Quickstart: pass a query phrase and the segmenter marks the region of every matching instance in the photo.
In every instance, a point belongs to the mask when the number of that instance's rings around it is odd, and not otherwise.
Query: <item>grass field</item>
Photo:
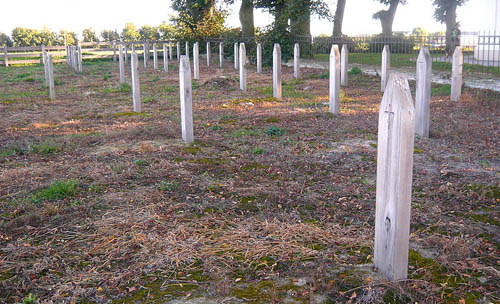
[[[415,138],[411,227],[408,280],[388,283],[373,270],[373,252],[378,108],[382,97],[378,78],[361,74],[351,75],[349,86],[342,89],[341,116],[328,114],[328,80],[324,71],[303,68],[301,80],[292,80],[292,69],[283,66],[283,102],[272,98],[272,72],[266,68],[261,75],[249,70],[248,92],[238,91],[238,75],[228,62],[223,70],[201,65],[201,79],[193,82],[195,144],[185,145],[181,139],[177,60],[171,64],[169,74],[139,67],[144,113],[133,113],[130,85],[120,85],[117,62],[84,62],[83,73],[74,73],[67,65],[55,65],[56,101],[50,101],[43,80],[43,66],[0,68],[0,302],[115,303],[483,303],[500,301],[500,275],[499,94],[488,91],[465,89],[461,103],[449,102],[449,86],[434,86],[431,108],[431,138]]]

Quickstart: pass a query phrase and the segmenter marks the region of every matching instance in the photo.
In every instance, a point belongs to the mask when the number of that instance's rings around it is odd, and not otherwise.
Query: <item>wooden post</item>
[[[280,45],[277,43],[274,44],[273,53],[273,97],[279,100],[283,99],[282,98],[282,93],[281,72],[281,52]]]
[[[120,79],[120,83],[125,83],[125,69],[124,58],[123,45],[121,44],[119,44],[119,67]]]
[[[168,45],[169,51],[169,58],[171,62],[173,60],[173,56],[172,43],[170,40]]]
[[[190,143],[194,142],[193,128],[192,105],[192,91],[191,76],[191,72],[189,64],[189,60],[187,60],[187,56],[182,56],[180,60],[179,73],[179,82],[181,113],[181,117],[182,137],[185,143]]]
[[[422,47],[417,58],[416,76],[416,80],[415,123],[415,133],[420,136],[425,137],[429,137],[430,111],[431,88],[432,66],[432,61],[428,47]]]
[[[116,41],[114,41],[112,42],[113,56],[113,62],[116,62],[116,56],[117,58],[116,54],[117,56],[116,51]]]
[[[158,70],[159,66],[158,68],[158,60],[157,47],[156,43],[153,43],[153,64],[154,70]]]
[[[381,92],[384,92],[389,78],[390,68],[390,50],[389,45],[385,45],[383,49],[382,55],[381,74]]]
[[[336,114],[340,114],[340,55],[339,50],[337,45],[332,45],[329,60],[329,112]]]
[[[462,77],[463,71],[463,55],[461,47],[456,47],[453,56],[452,72],[451,95],[450,97],[451,101],[459,101],[461,96],[461,92],[463,81]]]
[[[149,59],[149,54],[150,56],[149,51],[148,45],[149,44],[145,43],[143,45],[144,54],[143,52],[144,66],[144,68],[147,68],[147,63]]]
[[[394,73],[389,76],[389,80],[380,106],[378,132],[377,159],[376,206],[374,256],[375,267],[389,280],[400,280],[407,279],[409,240],[412,179],[414,136],[414,108],[410,90],[407,80],[403,75]]]
[[[241,42],[239,48],[239,68],[240,86],[240,90],[245,91],[247,90],[247,83],[246,62],[246,50],[245,43]]]
[[[164,68],[164,72],[168,72],[168,59],[169,57],[167,53],[167,44],[163,44],[163,60]],[[170,56],[171,54],[171,44],[170,46]]]
[[[258,43],[257,46],[256,54],[257,58],[257,73],[262,73],[262,47],[260,43]]]
[[[207,67],[211,66],[210,65],[210,59],[211,53],[210,46],[210,42],[207,42],[206,45],[206,53],[207,57],[206,61],[207,63]]]
[[[47,57],[47,64],[48,78],[49,96],[51,100],[54,100],[55,99],[54,80],[53,63],[52,58],[52,54],[48,54]]]
[[[348,86],[348,50],[347,45],[344,44],[342,47],[341,56],[341,85],[344,86]]]
[[[223,68],[223,64],[224,56],[223,51],[224,53],[223,48],[224,48],[223,46],[223,42],[220,42],[219,45],[219,67],[222,68]]]
[[[141,111],[141,97],[140,86],[138,68],[138,58],[137,53],[133,52],[132,54],[131,61],[131,75],[132,83],[133,99],[133,103],[134,111],[140,113]]]
[[[177,42],[176,46],[177,58],[180,63],[181,50],[180,43],[180,42]]]
[[[47,53],[44,49],[44,53],[43,51],[42,56],[44,67],[44,81],[45,85],[48,85],[49,83],[49,77],[48,62]]]
[[[81,44],[82,43],[78,42],[78,47],[77,45],[78,51],[78,72],[83,72],[82,52]]]
[[[124,50],[124,61],[125,65],[128,64],[128,48],[126,43],[123,44]]]
[[[198,42],[195,42],[193,46],[193,55],[194,75],[194,79],[197,80],[200,78],[199,69],[199,46]]]
[[[238,42],[234,43],[234,69],[237,70],[238,70],[239,66],[239,57],[238,59],[239,54],[238,47],[238,43],[236,43]]]
[[[186,41],[185,44],[185,54],[188,61],[189,61],[190,54],[189,53],[189,49],[190,45],[189,47],[189,42]]]
[[[45,47],[42,43],[41,48],[41,53],[42,55],[40,61],[41,64],[45,64],[45,57],[43,55],[45,51]]]
[[[300,77],[300,47],[298,43],[295,43],[294,48],[294,78],[297,79]]]

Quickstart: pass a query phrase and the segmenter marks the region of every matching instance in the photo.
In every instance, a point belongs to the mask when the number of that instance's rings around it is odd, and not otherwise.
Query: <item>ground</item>
[[[171,63],[169,73],[139,68],[144,113],[133,113],[130,85],[119,85],[118,64],[110,61],[86,62],[80,75],[65,65],[55,65],[56,101],[49,101],[41,66],[0,67],[0,302],[109,303],[461,303],[500,303],[500,272],[499,93],[465,88],[460,103],[449,102],[449,86],[433,86],[430,138],[415,138],[411,227],[408,280],[388,283],[373,269],[373,252],[378,108],[382,97],[379,78],[351,71],[349,86],[342,88],[341,115],[328,114],[328,79],[323,70],[303,69],[301,79],[294,81],[292,69],[283,66],[283,101],[272,98],[271,69],[260,75],[250,66],[248,92],[238,91],[238,73],[228,61],[223,69],[201,65],[201,79],[193,82],[195,144],[185,145],[181,139],[177,61]]]

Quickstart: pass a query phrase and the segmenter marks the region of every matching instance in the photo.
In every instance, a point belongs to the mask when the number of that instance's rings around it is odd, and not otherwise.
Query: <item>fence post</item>
[[[452,75],[451,92],[451,101],[459,101],[461,96],[462,83],[463,61],[463,55],[461,47],[457,46],[453,55]]]
[[[128,50],[126,42],[123,44],[124,48],[124,63],[127,64],[128,64]]]
[[[294,48],[294,78],[297,79],[300,77],[300,48],[298,43],[295,43]]]
[[[116,62],[116,41],[114,41],[112,42],[113,56],[113,62]]]
[[[390,68],[390,50],[389,45],[384,45],[382,53],[381,77],[381,92],[384,92],[389,78]]]
[[[180,42],[178,41],[176,45],[176,48],[177,58],[180,63],[180,57],[181,51],[180,46]]]
[[[149,44],[145,43],[143,45],[144,54],[143,52],[144,64],[144,68],[147,68],[147,64],[149,57],[149,52],[148,45]]]
[[[169,60],[173,61],[171,60],[173,60],[173,56],[172,43],[173,42],[169,41],[169,46],[168,44],[169,52]]]
[[[241,42],[239,48],[239,70],[240,86],[240,90],[245,91],[247,90],[247,86],[246,59],[246,50],[245,43]]]
[[[256,54],[257,56],[257,73],[262,73],[262,47],[260,43],[258,43],[257,46]]]
[[[8,52],[7,45],[5,45],[4,48],[4,64],[7,68],[9,65],[8,56]]]
[[[158,70],[158,60],[157,47],[156,43],[153,43],[153,64],[154,70]]]
[[[234,55],[234,69],[237,70],[238,70],[239,66],[239,60],[238,56],[239,56],[238,44],[236,41],[234,44],[234,51],[233,49]]]
[[[199,71],[199,46],[198,42],[195,42],[193,45],[193,56],[194,74],[194,79],[198,80],[200,78]]]
[[[45,59],[43,55],[45,51],[45,48],[43,44],[41,46],[41,51],[42,55],[40,61],[41,64],[45,64]]]
[[[281,72],[281,52],[280,45],[277,43],[274,44],[273,53],[273,97],[279,100],[283,99],[282,98],[282,93]]]
[[[164,68],[164,72],[168,72],[168,61],[169,57],[167,53],[167,44],[163,44],[163,58]],[[170,50],[171,51],[171,47]],[[171,54],[171,52],[169,53]]]
[[[191,143],[194,141],[193,128],[192,105],[192,93],[191,72],[189,64],[189,61],[185,55],[180,58],[179,75],[179,87],[180,95],[181,113],[181,117],[182,137],[185,143]]]
[[[81,44],[79,41],[77,46],[78,50],[78,72],[83,72],[82,51]]]
[[[340,114],[340,55],[339,50],[337,45],[332,45],[330,53],[329,62],[329,111],[334,114]]]
[[[341,85],[344,86],[348,86],[348,49],[346,44],[345,43],[342,47],[341,58]]]
[[[219,42],[219,67],[222,68],[223,68],[223,62],[224,58],[223,51],[223,42]]]
[[[185,44],[185,52],[186,58],[189,62],[190,53],[189,55],[189,42],[186,41]]]
[[[208,68],[210,65],[210,57],[211,53],[210,46],[210,42],[207,42],[206,45],[206,52],[207,60],[206,58],[207,66]]]
[[[377,158],[376,205],[374,257],[374,263],[378,270],[390,280],[407,279],[409,240],[413,157],[414,139],[414,108],[410,90],[407,79],[402,75],[395,73],[390,76],[380,107],[378,131]]]
[[[47,57],[47,68],[48,76],[49,96],[52,101],[53,100],[55,99],[54,80],[53,66],[52,55],[53,54],[48,54]]]
[[[45,85],[48,85],[49,83],[49,77],[48,62],[47,53],[43,51],[42,56],[44,64],[44,81]]]
[[[125,83],[125,69],[124,58],[123,45],[121,44],[119,44],[119,67],[120,79],[120,83]]]
[[[422,47],[417,58],[416,77],[416,99],[415,103],[416,107],[415,128],[415,133],[423,137],[429,137],[430,109],[431,88],[432,66],[432,61],[428,47]]]
[[[133,103],[134,111],[140,113],[141,111],[141,97],[140,86],[138,68],[138,58],[137,53],[133,52],[131,56],[131,77],[132,81],[133,99]]]

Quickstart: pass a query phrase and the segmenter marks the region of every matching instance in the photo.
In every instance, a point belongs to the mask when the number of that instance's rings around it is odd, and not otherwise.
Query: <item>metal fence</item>
[[[310,57],[320,60],[325,59],[333,44],[341,45],[347,45],[349,52],[357,55],[350,56],[350,62],[364,64],[378,64],[384,45],[389,45],[391,52],[391,65],[397,67],[414,66],[421,47],[429,47],[431,54],[434,68],[440,70],[451,70],[452,53],[446,51],[446,36],[442,35],[404,35],[387,36],[373,35],[331,37],[311,37],[309,41],[303,37],[296,37],[295,42],[301,44],[302,57]],[[462,47],[464,58],[464,73],[470,73],[477,72],[500,76],[500,32],[463,32],[459,37],[453,38],[453,43]]]

